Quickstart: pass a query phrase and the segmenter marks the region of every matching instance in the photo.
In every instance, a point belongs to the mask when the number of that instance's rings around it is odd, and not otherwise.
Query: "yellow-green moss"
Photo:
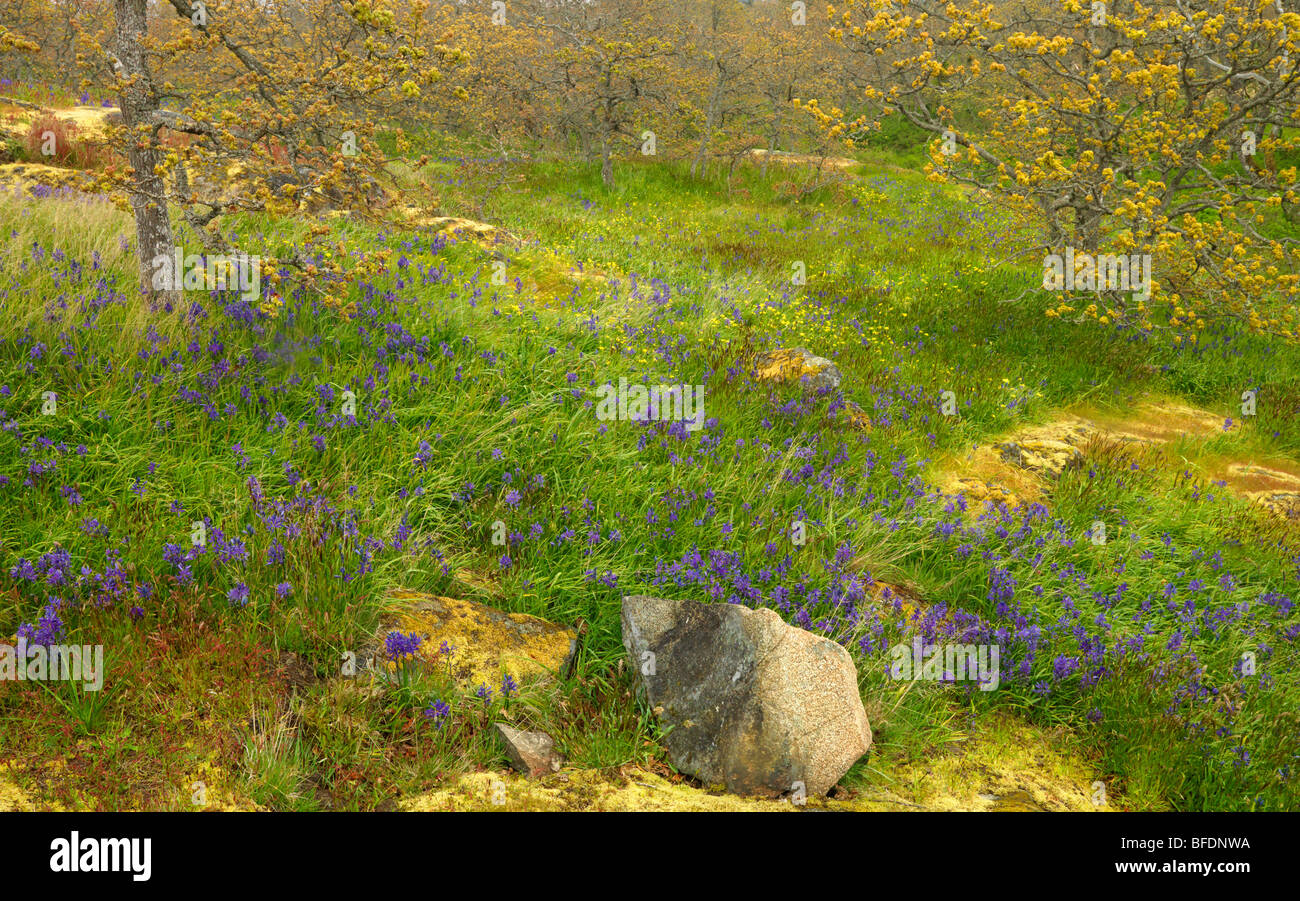
[[[788,801],[753,799],[707,791],[684,782],[674,782],[644,770],[628,768],[623,771],[569,770],[534,781],[509,773],[484,772],[463,775],[437,790],[407,799],[399,805],[406,811],[593,811],[792,812],[797,808]],[[808,797],[806,808],[881,810],[901,808],[866,800],[847,802]]]
[[[508,674],[519,684],[558,673],[569,659],[577,634],[573,629],[522,613],[508,613],[470,601],[400,591],[391,596],[396,603],[386,618],[383,633],[393,630],[426,636],[418,655],[429,666],[445,667],[449,662],[439,654],[443,642],[454,649],[450,659],[450,673],[458,683],[472,687],[482,684],[493,686],[501,684],[503,675]],[[391,660],[381,664],[392,668]]]
[[[35,807],[30,797],[22,788],[8,778],[6,774],[8,766],[0,763],[0,812],[34,811]]]
[[[961,742],[949,752],[889,768],[885,773],[893,790],[928,810],[1047,810],[1096,811],[1109,808],[1093,804],[1094,783],[1101,778],[1065,741],[1065,737],[1026,723],[1009,715],[996,715],[982,720],[979,737]]]
[[[759,380],[783,382],[801,378],[806,375],[814,375],[825,368],[825,362],[815,357],[807,357],[791,349],[779,349],[771,352],[764,357],[756,368],[755,375]]]

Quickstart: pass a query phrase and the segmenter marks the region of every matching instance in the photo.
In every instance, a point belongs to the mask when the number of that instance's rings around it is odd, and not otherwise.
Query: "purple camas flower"
[[[282,599],[292,594],[293,590],[292,584],[286,581],[277,584],[274,589],[277,599]]]
[[[57,641],[62,636],[64,629],[64,624],[60,617],[58,612],[63,603],[60,598],[51,596],[48,600],[42,616],[36,625],[28,624],[22,624],[17,631],[17,638],[26,640],[29,645],[49,646]]]
[[[435,727],[441,729],[450,715],[451,711],[450,705],[442,700],[435,700],[432,706],[426,709],[422,714],[434,723]]]
[[[1055,659],[1053,665],[1053,677],[1058,681],[1065,678],[1078,669],[1079,665],[1078,660],[1064,655],[1058,655]]]
[[[1013,598],[1015,588],[1018,584],[1008,569],[996,567],[990,570],[989,576],[990,586],[987,598],[991,601]]]
[[[422,644],[422,637],[414,633],[404,634],[399,631],[393,631],[388,633],[385,640],[385,647],[387,655],[392,659],[399,660],[409,657],[414,657]]]
[[[237,604],[242,606],[247,604],[249,596],[249,589],[245,583],[239,581],[227,594],[228,600],[233,604]]]
[[[236,539],[225,541],[223,536],[218,532],[214,537],[214,547],[221,563],[227,563],[244,560],[248,557],[246,545],[242,540]]]
[[[517,684],[509,673],[505,673],[503,677],[501,692],[502,696],[507,698],[516,694],[518,690]]]

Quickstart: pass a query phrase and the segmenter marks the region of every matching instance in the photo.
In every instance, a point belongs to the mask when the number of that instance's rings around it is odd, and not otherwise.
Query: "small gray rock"
[[[522,773],[533,778],[557,772],[563,763],[562,758],[554,749],[554,740],[545,732],[529,732],[516,729],[504,723],[495,723],[496,727],[504,742],[507,754],[513,766]]]

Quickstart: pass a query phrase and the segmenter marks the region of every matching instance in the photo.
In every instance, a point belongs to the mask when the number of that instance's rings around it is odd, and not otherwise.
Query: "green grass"
[[[52,758],[70,762],[35,786],[49,804],[188,809],[195,778],[272,809],[376,809],[474,768],[506,766],[491,726],[497,717],[548,731],[574,766],[663,766],[661,738],[623,666],[617,605],[623,591],[724,601],[737,587],[728,575],[677,585],[654,581],[693,549],[726,551],[752,580],[789,554],[789,579],[825,590],[836,581],[836,547],[851,545],[851,571],[921,588],[924,599],[994,619],[987,560],[935,535],[943,504],[924,499],[928,464],[1081,401],[1124,409],[1143,393],[1174,394],[1228,417],[1245,389],[1260,386],[1259,420],[1213,446],[1223,454],[1253,457],[1300,452],[1298,350],[1225,328],[1206,336],[1196,349],[1044,317],[1042,298],[1007,303],[1036,280],[1033,268],[994,265],[1015,246],[1014,228],[914,173],[869,163],[860,178],[794,199],[809,172],[742,165],[731,180],[692,178],[683,164],[637,160],[620,165],[617,190],[604,190],[596,167],[549,161],[528,165],[516,187],[491,196],[490,215],[517,243],[431,245],[432,236],[335,220],[336,238],[355,248],[390,248],[389,268],[371,288],[351,291],[352,316],[293,295],[277,318],[240,321],[203,295],[170,312],[88,301],[133,283],[133,264],[117,241],[130,223],[114,210],[0,199],[6,266],[0,273],[0,316],[17,327],[0,347],[0,405],[17,427],[0,434],[8,484],[0,513],[4,571],[61,547],[96,574],[120,558],[130,585],[149,583],[154,594],[64,610],[69,640],[107,645],[115,656],[102,701],[0,685],[0,754],[36,773]],[[904,690],[886,678],[882,654],[904,634],[901,622],[857,633],[825,602],[808,610],[854,652],[878,744],[845,783],[863,792],[897,785],[925,755],[978,744],[1006,714],[1070,734],[1073,750],[1132,807],[1197,809],[1282,808],[1295,805],[1288,712],[1300,698],[1286,617],[1258,611],[1221,633],[1190,641],[1209,668],[1205,682],[1250,699],[1230,715],[1205,706],[1179,725],[1164,712],[1170,690],[1139,666],[1088,692],[1073,676],[1044,697],[1025,683],[987,694],[925,683]],[[1294,592],[1296,546],[1290,536],[1237,499],[1201,500],[1171,462],[1148,461],[1133,477],[1130,459],[1101,450],[1051,489],[1052,534],[1080,536],[1103,508],[1126,521],[1123,538],[1103,547],[1055,542],[1035,566],[1003,535],[982,545],[1014,569],[1022,602],[1049,623],[1062,615],[1048,566],[1071,566],[1104,593],[1129,585],[1107,616],[1126,638],[1145,598],[1190,575],[1209,580],[1214,550],[1246,591]],[[375,633],[382,596],[396,587],[460,596],[588,629],[572,676],[489,704],[443,679],[417,675],[374,691],[339,677],[338,661]],[[718,422],[692,442],[591,415],[592,387],[617,378],[708,385],[706,412]],[[829,419],[831,398],[802,402],[796,388],[767,389],[744,376],[756,351],[798,345],[836,359],[846,395],[874,419],[868,434]],[[184,581],[163,548],[188,545],[192,522],[244,543],[229,562],[204,553]],[[0,635],[37,621],[47,593],[0,574]],[[481,189],[442,162],[420,173],[451,214],[471,203]],[[247,217],[232,226],[269,247],[301,240],[310,222]],[[1265,686],[1232,675],[1233,661],[1260,642],[1272,642]],[[489,537],[494,520],[530,538],[511,548],[507,568]],[[285,508],[274,525],[250,499],[249,477]],[[1015,533],[1021,518],[991,512],[976,529]],[[1155,648],[1181,626],[1173,614],[1153,618]],[[441,729],[422,714],[437,699],[454,711]],[[797,518],[810,524],[808,544],[791,546],[788,527]],[[937,415],[941,391],[956,394],[960,417]],[[21,486],[32,460],[54,461],[57,468]],[[356,392],[356,423],[340,415],[343,389]],[[40,415],[42,391],[58,393],[58,415]],[[887,134],[878,151],[895,153],[907,136]],[[237,583],[249,588],[246,607],[227,600]],[[506,286],[490,282],[496,260],[506,262]],[[1241,745],[1253,750],[1250,765],[1231,763]],[[188,319],[190,302],[203,302],[207,318]],[[1079,598],[1086,623],[1103,609]],[[50,262],[57,248],[83,267]],[[791,284],[797,262],[808,283]]]

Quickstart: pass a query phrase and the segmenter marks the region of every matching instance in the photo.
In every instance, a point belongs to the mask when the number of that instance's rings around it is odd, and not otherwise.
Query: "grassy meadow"
[[[909,155],[878,147],[832,183],[807,192],[808,169],[774,162],[691,176],[686,165],[649,159],[620,163],[618,190],[603,187],[598,166],[545,160],[511,164],[509,188],[496,187],[499,165],[450,156],[402,174],[409,202],[492,223],[496,239],[327,216],[338,254],[383,250],[385,265],[334,303],[296,292],[187,291],[183,304],[149,309],[136,292],[131,218],[94,197],[0,194],[0,634],[105,646],[107,673],[100,693],[73,683],[0,683],[0,773],[41,809],[154,809],[235,808],[373,810],[444,789],[462,775],[508,768],[490,726],[498,718],[551,733],[573,768],[616,782],[640,771],[679,784],[623,660],[618,605],[631,592],[774,608],[788,621],[841,642],[853,656],[876,745],[845,779],[837,799],[875,809],[959,807],[992,771],[1107,810],[1296,810],[1300,532],[1226,486],[1220,474],[1235,462],[1283,469],[1300,459],[1300,349],[1219,323],[1193,343],[1049,317],[1038,268],[1012,263],[1017,228],[985,199],[926,181]],[[463,598],[581,628],[574,671],[558,682],[463,689],[436,673],[408,671],[390,685],[340,677],[340,662],[376,633],[386,596],[399,589]],[[1212,434],[1153,447],[1092,442],[1080,464],[1001,503],[950,491],[979,448],[1072,411],[1131,419],[1150,398],[1193,408],[1225,423]],[[1000,686],[890,680],[890,648],[913,637],[1001,646]],[[617,381],[705,386],[705,425],[599,420],[595,389]],[[812,395],[753,376],[760,352],[797,346],[833,360],[844,377],[841,390]],[[245,216],[228,226],[247,249],[291,247],[316,221]],[[1258,414],[1242,416],[1242,392],[1257,392]],[[1107,523],[1105,544],[1088,539],[1095,521]]]

